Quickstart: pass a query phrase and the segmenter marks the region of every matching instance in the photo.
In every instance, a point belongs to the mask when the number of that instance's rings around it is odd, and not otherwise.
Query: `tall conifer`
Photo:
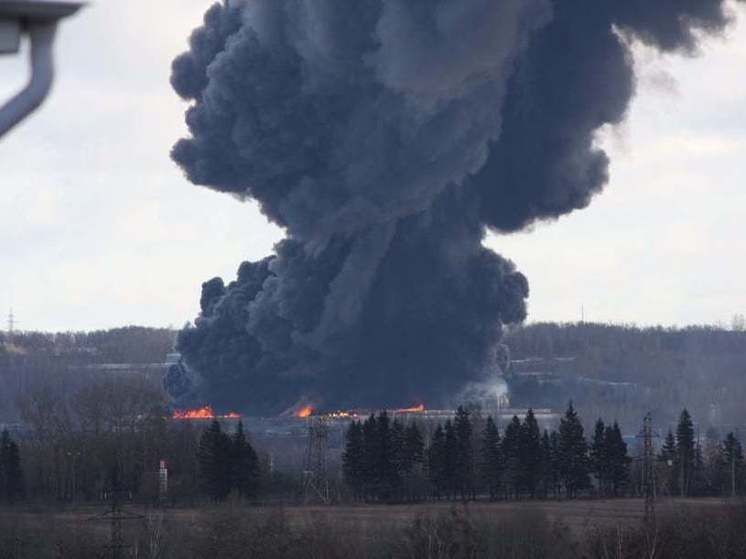
[[[500,437],[498,429],[492,417],[488,417],[486,421],[481,444],[480,474],[491,500],[497,498],[500,489],[503,470],[503,466]]]
[[[200,440],[198,451],[198,458],[200,483],[205,493],[214,500],[219,501],[225,499],[230,492],[232,484],[232,470],[231,466],[232,458],[231,440],[222,430],[219,422],[215,419],[203,433]]]
[[[585,438],[582,424],[571,402],[570,403],[564,417],[560,420],[559,435],[559,453],[558,460],[559,472],[568,497],[574,497],[580,491],[586,489],[590,485],[589,472],[588,444]]]
[[[245,435],[242,421],[239,421],[236,432],[232,437],[231,446],[231,455],[232,461],[231,466],[233,487],[235,487],[241,497],[246,498],[255,498],[258,492],[259,478],[259,462],[257,454]]]
[[[687,409],[683,409],[681,413],[676,431],[676,449],[677,461],[676,465],[680,495],[685,496],[689,494],[690,485],[692,481],[695,469],[696,455],[694,429],[692,419]]]
[[[543,459],[541,441],[541,434],[533,410],[529,409],[521,427],[519,447],[520,479],[520,485],[533,499],[542,477]]]

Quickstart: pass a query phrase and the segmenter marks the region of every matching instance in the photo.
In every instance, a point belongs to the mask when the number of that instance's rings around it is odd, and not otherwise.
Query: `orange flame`
[[[396,413],[420,413],[424,412],[426,408],[424,404],[419,404],[417,405],[412,407],[399,409],[395,410]]]
[[[172,419],[181,420],[190,420],[221,419],[240,419],[241,415],[233,411],[221,416],[216,415],[212,406],[207,405],[199,408],[183,409],[175,409],[172,415]]]
[[[306,405],[301,408],[295,411],[294,415],[299,418],[306,418],[312,415],[314,411],[313,407],[309,405]]]

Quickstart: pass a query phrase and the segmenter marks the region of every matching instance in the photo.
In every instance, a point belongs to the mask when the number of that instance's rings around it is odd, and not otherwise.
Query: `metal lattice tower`
[[[107,497],[111,503],[108,511],[98,516],[93,517],[89,520],[108,522],[110,526],[110,539],[109,544],[104,547],[109,553],[110,559],[124,559],[127,554],[127,550],[133,546],[126,543],[123,526],[124,521],[140,520],[144,519],[144,515],[128,512],[123,507],[123,503],[128,498],[129,493],[119,488],[115,487],[109,492]]]
[[[330,501],[327,473],[327,458],[329,426],[326,418],[322,416],[311,416],[308,420],[308,443],[304,460],[303,479],[304,502],[318,501],[327,505]]]
[[[15,328],[17,324],[14,313],[12,308],[11,308],[8,315],[7,326],[8,342],[13,343],[14,334],[15,332]]]
[[[655,523],[655,505],[656,493],[655,470],[655,458],[653,444],[652,416],[649,412],[644,418],[643,429],[643,451],[642,476],[645,505],[644,519],[646,527],[652,527]]]

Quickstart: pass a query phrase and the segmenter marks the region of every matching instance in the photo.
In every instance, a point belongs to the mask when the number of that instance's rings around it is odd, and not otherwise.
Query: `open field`
[[[226,505],[190,508],[156,509],[130,505],[127,510],[146,516],[156,514],[167,521],[192,525],[199,525],[215,513],[230,512],[239,516],[263,516],[280,513],[292,524],[304,524],[310,522],[321,522],[366,532],[406,525],[419,516],[446,513],[454,508],[461,509],[481,518],[498,523],[517,515],[535,515],[544,517],[552,523],[559,523],[577,535],[591,528],[602,528],[620,525],[630,527],[639,523],[643,517],[644,500],[633,498],[619,499],[585,499],[556,501],[488,502],[432,502],[406,505],[259,506]],[[106,511],[105,507],[84,506],[54,510],[28,507],[12,509],[0,509],[0,518],[21,517],[31,522],[44,518],[59,526],[91,523],[108,529],[107,522],[95,522],[94,518]],[[741,501],[713,498],[681,499],[660,499],[657,503],[657,513],[660,518],[673,517],[686,513],[716,513],[742,503]]]

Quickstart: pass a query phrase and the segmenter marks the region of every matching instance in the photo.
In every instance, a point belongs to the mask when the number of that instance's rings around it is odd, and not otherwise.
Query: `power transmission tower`
[[[326,418],[322,416],[311,416],[308,420],[308,443],[304,462],[303,477],[303,486],[304,502],[317,501],[327,505],[330,501],[329,486],[327,475],[327,457],[329,426]]]
[[[645,524],[648,528],[655,525],[656,518],[655,513],[656,486],[655,475],[655,458],[653,444],[652,416],[649,412],[644,418],[643,429],[643,466],[642,471],[644,496],[645,500],[644,519]]]
[[[17,322],[12,308],[11,308],[8,315],[7,325],[8,343],[11,344],[13,343],[15,328],[17,326]]]
[[[141,520],[145,518],[143,515],[129,512],[124,509],[123,504],[125,500],[129,497],[129,493],[121,488],[118,482],[115,482],[111,490],[106,496],[110,501],[110,506],[108,511],[89,520],[104,521],[110,523],[110,539],[109,544],[104,547],[109,553],[110,559],[123,559],[125,556],[125,551],[132,546],[127,544],[124,536],[123,521]]]

